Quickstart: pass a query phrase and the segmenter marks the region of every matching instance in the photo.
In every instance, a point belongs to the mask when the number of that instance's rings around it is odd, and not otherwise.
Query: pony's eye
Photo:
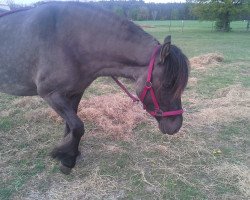
[[[163,86],[164,89],[171,89],[173,86],[174,85],[173,81],[171,81],[164,83]]]
[[[168,84],[164,84],[163,87],[165,89],[169,89],[171,84],[169,82]]]
[[[164,63],[163,63],[159,60],[157,63],[158,66],[166,67],[164,65]]]

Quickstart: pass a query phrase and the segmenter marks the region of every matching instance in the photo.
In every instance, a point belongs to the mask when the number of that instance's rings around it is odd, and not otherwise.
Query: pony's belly
[[[37,88],[34,82],[33,81],[31,72],[27,69],[22,71],[24,68],[19,65],[20,67],[21,68],[15,69],[11,66],[3,65],[7,67],[4,68],[0,62],[0,92],[1,92],[13,95],[22,96],[30,96],[37,95]]]
[[[1,84],[0,87],[0,92],[12,95],[19,96],[32,96],[37,95],[37,89],[35,85],[30,86],[17,84]]]

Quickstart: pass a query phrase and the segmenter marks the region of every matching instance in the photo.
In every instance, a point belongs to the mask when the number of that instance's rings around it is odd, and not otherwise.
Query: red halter
[[[163,117],[174,116],[182,114],[184,112],[183,109],[172,111],[170,111],[164,112],[160,109],[159,104],[156,98],[155,93],[152,87],[152,81],[151,83],[152,74],[154,66],[156,55],[157,52],[160,47],[160,45],[156,47],[155,47],[154,51],[151,57],[149,66],[148,71],[147,81],[146,82],[143,90],[139,97],[139,98],[143,105],[145,110],[151,115],[155,117],[157,116],[159,117]],[[144,105],[144,100],[146,95],[148,92],[149,90],[154,106],[154,111],[151,111],[147,110],[145,103]],[[133,101],[139,101],[138,99],[128,92],[128,91],[121,82],[114,77],[112,77],[119,86],[123,89],[126,94],[131,97]]]

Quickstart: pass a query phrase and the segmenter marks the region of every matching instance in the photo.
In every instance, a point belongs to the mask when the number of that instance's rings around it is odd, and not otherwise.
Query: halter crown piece
[[[160,45],[159,45],[157,46],[156,46],[152,55],[150,61],[148,69],[147,81],[146,82],[143,90],[139,97],[139,99],[133,96],[118,79],[112,76],[113,79],[121,88],[134,102],[140,100],[142,103],[145,110],[151,115],[155,117],[163,117],[174,116],[182,114],[184,112],[183,109],[179,109],[179,110],[163,112],[160,108],[159,104],[156,98],[154,90],[152,86],[152,81],[151,83],[153,68],[154,70],[154,66],[156,55],[157,52],[160,47]],[[146,95],[149,91],[154,105],[154,111],[151,111],[147,109],[145,103],[144,105],[144,100]]]

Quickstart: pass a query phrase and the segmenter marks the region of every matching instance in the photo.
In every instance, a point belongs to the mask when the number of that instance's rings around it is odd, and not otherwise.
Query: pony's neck
[[[109,67],[101,69],[96,75],[97,77],[106,76],[111,76],[127,78],[134,80],[136,80],[144,73],[147,68],[147,66],[140,66],[134,67],[136,66],[131,67],[127,66],[121,66],[123,67],[116,65],[118,66]]]
[[[136,25],[132,22],[121,18],[105,11],[93,7],[89,8],[87,7],[89,6],[77,7],[73,10],[69,10],[75,14],[78,13],[76,19],[78,19],[80,24],[87,24],[94,23],[88,30],[85,26],[80,26],[74,27],[77,33],[77,39],[72,46],[80,46],[78,50],[79,59],[82,60],[85,56],[88,61],[89,70],[97,76],[116,76],[136,79],[148,65],[155,46],[160,43],[156,39]],[[68,41],[68,38],[64,39]]]
[[[155,47],[159,44],[153,37],[151,41],[149,41],[148,45],[144,44],[144,46],[140,48],[141,47],[136,46],[131,48],[131,51],[133,51],[133,54],[130,54],[132,56],[128,56],[129,54],[126,54],[126,58],[119,58],[119,57],[110,62],[110,60],[104,61],[104,60],[99,64],[103,67],[98,70],[97,74],[98,78],[100,76],[114,76],[127,78],[131,79],[136,80],[143,74],[147,71],[150,60],[151,57]],[[119,49],[116,51],[120,51]]]

